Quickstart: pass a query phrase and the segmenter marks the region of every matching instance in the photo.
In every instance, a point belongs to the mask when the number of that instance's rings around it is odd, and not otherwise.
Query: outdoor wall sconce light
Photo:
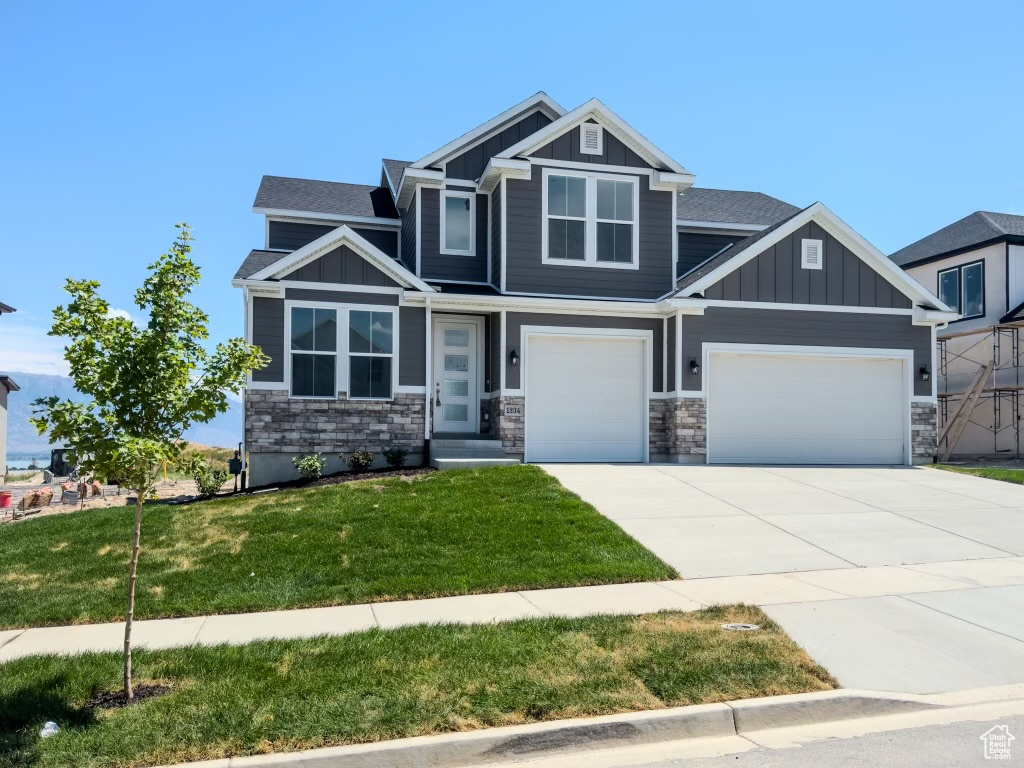
[[[689,362],[690,373],[695,376],[699,374],[700,368],[696,360],[692,358]]]
[[[921,380],[926,382],[930,380],[930,372],[926,366],[922,365],[919,369],[919,372]]]
[[[518,366],[519,357],[515,348],[513,347],[510,352],[509,359],[510,363],[513,367]]]

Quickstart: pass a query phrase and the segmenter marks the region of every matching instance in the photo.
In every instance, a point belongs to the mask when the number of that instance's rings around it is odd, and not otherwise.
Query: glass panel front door
[[[474,433],[478,431],[479,407],[477,387],[479,375],[478,362],[478,325],[474,322],[462,322],[437,319],[434,331],[434,378],[433,407],[434,432]]]

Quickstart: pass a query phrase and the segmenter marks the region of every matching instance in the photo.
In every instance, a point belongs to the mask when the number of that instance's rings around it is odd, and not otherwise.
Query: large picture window
[[[962,319],[967,319],[985,316],[984,289],[984,261],[977,261],[938,272],[938,296],[941,301],[959,313]]]
[[[349,315],[349,386],[348,395],[350,399],[390,399],[392,394],[393,336],[393,314],[389,312],[350,310]]]
[[[617,176],[565,173],[546,170],[544,176],[544,208],[543,263],[620,268],[637,268],[638,232],[637,220],[638,188],[636,179]]]
[[[441,253],[445,254],[475,256],[475,194],[471,193],[444,191],[441,198]]]
[[[337,312],[333,309],[294,307],[291,309],[290,340],[291,362],[291,395],[298,397],[336,397],[337,327]]]

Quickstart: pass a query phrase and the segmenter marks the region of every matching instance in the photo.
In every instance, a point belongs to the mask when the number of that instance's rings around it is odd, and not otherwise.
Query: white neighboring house
[[[6,474],[7,460],[7,405],[8,393],[19,389],[16,383],[8,376],[0,374],[0,480]],[[13,307],[0,303],[0,316],[16,311]]]
[[[960,318],[937,331],[938,347],[937,361],[940,426],[952,416],[975,377],[988,362],[994,362],[994,370],[974,408],[968,424],[952,454],[963,456],[1020,454],[1022,448],[1021,399],[1024,388],[1024,353],[1020,344],[1024,326],[1024,216],[978,211],[925,237],[893,254],[890,258],[945,303],[959,312]]]

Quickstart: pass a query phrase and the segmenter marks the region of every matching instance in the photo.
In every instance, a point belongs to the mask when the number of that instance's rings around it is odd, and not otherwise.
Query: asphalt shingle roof
[[[234,275],[234,279],[247,279],[261,270],[290,254],[279,251],[252,250],[245,259]]]
[[[401,181],[402,175],[405,169],[413,163],[410,161],[404,161],[384,158],[383,162],[391,181],[394,186],[393,190],[396,194]]]
[[[1008,236],[1024,237],[1024,216],[991,212],[977,211],[919,240],[892,254],[889,258],[898,265],[906,266],[916,262]]]
[[[799,211],[797,207],[773,197],[757,192],[725,190],[692,187],[680,194],[677,207],[677,219],[707,222],[731,223],[769,226]]]
[[[794,207],[793,213],[773,225],[734,244],[724,251],[718,254],[703,264],[682,276],[677,283],[677,289],[682,290],[727,262],[763,238],[775,231],[803,211]]]
[[[263,176],[254,204],[254,208],[262,208],[367,217],[398,218],[391,193],[385,189],[374,186],[274,176]]]

